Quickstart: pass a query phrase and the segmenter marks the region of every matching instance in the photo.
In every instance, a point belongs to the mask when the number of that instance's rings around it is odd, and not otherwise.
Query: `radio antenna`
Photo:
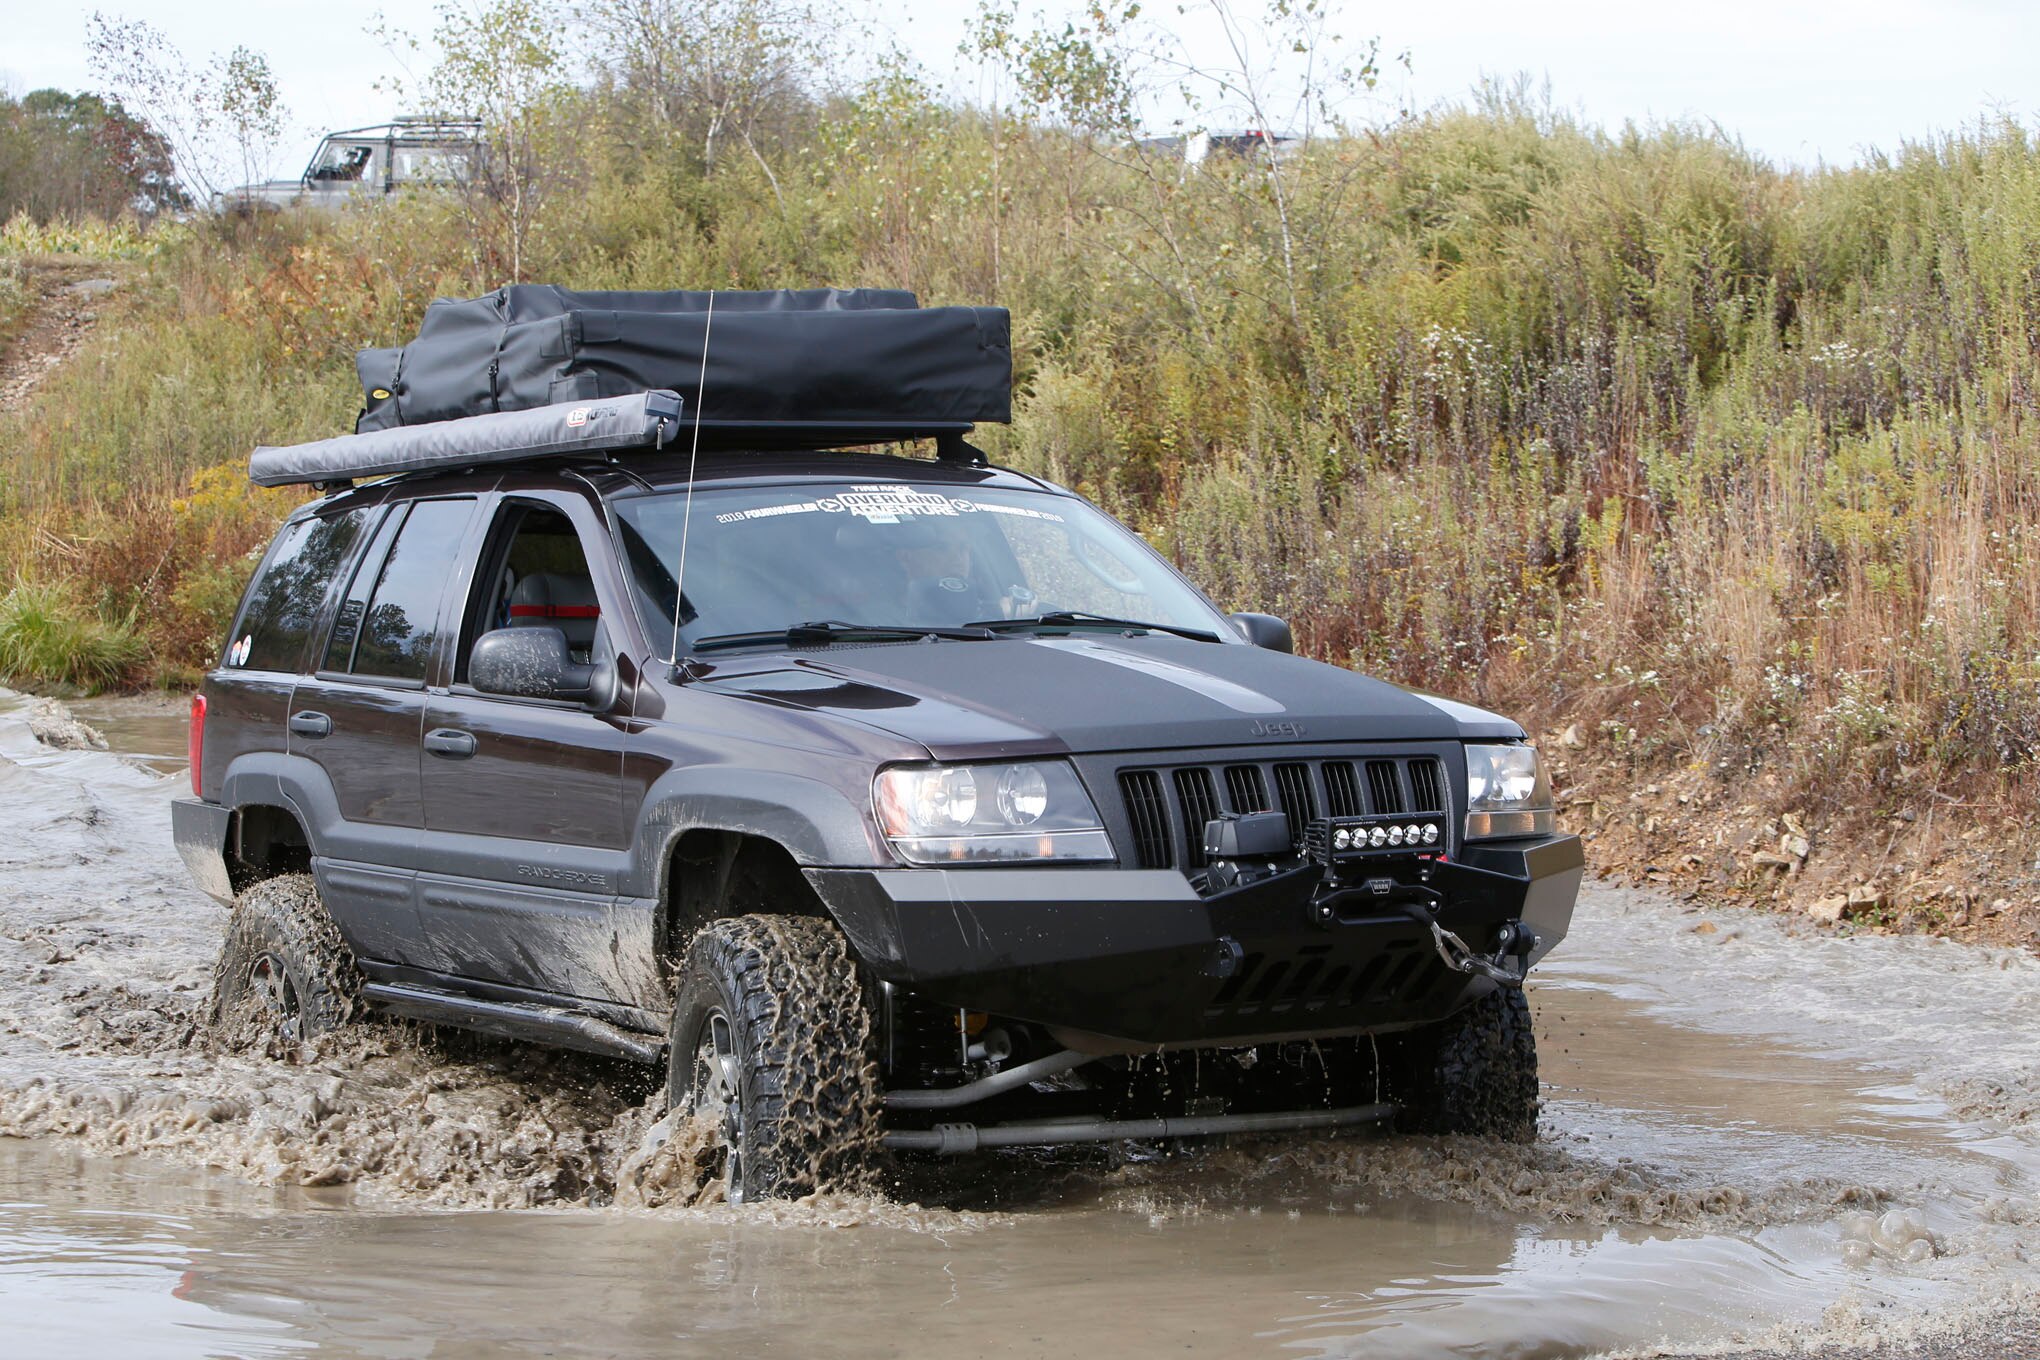
[[[683,599],[684,577],[691,523],[691,511],[699,443],[702,403],[705,392],[706,370],[713,316],[715,290],[709,289],[704,326],[702,355],[696,402],[693,413],[693,425],[683,518],[682,540],[675,575],[675,600],[671,649],[668,664],[676,666]]]

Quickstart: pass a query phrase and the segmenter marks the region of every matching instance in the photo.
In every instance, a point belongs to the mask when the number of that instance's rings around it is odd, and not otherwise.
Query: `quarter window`
[[[244,669],[295,672],[300,666],[307,639],[335,576],[348,559],[364,523],[366,511],[358,510],[325,519],[307,519],[285,526],[260,578],[251,588],[227,658]]]

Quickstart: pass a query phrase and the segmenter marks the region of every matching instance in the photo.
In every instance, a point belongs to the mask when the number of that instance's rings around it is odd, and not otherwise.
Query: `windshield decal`
[[[823,509],[848,511],[874,523],[894,523],[903,515],[927,515],[956,516],[960,511],[960,506],[945,494],[918,491],[904,485],[856,486],[836,496],[817,502]]]
[[[989,503],[972,505],[968,502],[957,502],[960,508],[967,507],[989,513],[1037,519],[1057,523],[1065,522],[1064,516],[1056,513],[1023,507]]]
[[[954,516],[983,512],[1063,523],[1065,517],[1053,512],[993,503],[984,503],[917,490],[905,485],[858,485],[831,497],[717,513],[716,523],[729,524],[806,513],[850,513],[874,524],[891,524],[913,516]]]
[[[744,510],[718,513],[715,518],[717,523],[732,523],[794,514],[813,513],[823,508],[818,502],[805,502],[759,507]]]

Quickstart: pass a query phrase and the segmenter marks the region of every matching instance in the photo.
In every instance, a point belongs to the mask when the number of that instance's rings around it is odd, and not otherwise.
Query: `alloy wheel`
[[[706,1016],[694,1062],[693,1084],[693,1113],[718,1120],[724,1145],[722,1169],[727,1202],[738,1203],[743,1200],[743,1177],[742,1156],[744,1127],[740,1067],[733,1026],[721,1009],[714,1009]]]
[[[266,952],[257,957],[250,966],[249,976],[250,990],[263,1011],[277,1019],[279,1031],[285,1039],[296,1040],[303,1037],[303,1004],[296,985],[277,954]]]

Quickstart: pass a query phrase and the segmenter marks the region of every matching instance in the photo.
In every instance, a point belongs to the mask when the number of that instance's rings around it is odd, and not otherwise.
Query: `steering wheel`
[[[1146,583],[1137,576],[1130,574],[1124,577],[1116,577],[1103,565],[1092,558],[1091,551],[1097,547],[1096,541],[1088,536],[1072,536],[1073,554],[1078,562],[1095,577],[1119,593],[1134,596],[1143,596],[1148,593]]]

